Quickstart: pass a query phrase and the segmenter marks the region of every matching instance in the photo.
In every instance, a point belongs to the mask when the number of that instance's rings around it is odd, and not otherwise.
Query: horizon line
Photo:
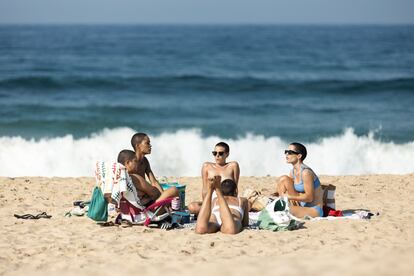
[[[152,26],[414,26],[414,22],[409,23],[397,22],[389,22],[385,23],[373,22],[363,22],[358,23],[354,22],[305,22],[298,23],[288,22],[272,22],[268,23],[264,22],[228,22],[224,23],[216,22],[218,23],[204,22],[176,22],[172,23],[166,22],[152,23],[148,22],[0,22],[0,26],[11,26],[9,25],[17,26],[36,25],[40,26],[51,25],[57,26],[61,25],[84,26],[106,26],[110,25],[127,26],[136,26],[140,25],[147,26],[151,25]]]

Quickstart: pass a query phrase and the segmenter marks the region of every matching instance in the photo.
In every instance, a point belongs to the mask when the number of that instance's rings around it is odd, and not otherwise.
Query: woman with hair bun
[[[299,206],[290,205],[290,211],[295,217],[302,218],[306,216],[317,217],[323,217],[323,193],[320,182],[318,177],[312,169],[303,163],[307,155],[306,146],[296,142],[290,144],[288,148],[285,152],[286,162],[292,165],[293,167],[289,175],[281,176],[278,181],[276,189],[280,196],[286,195],[290,202],[294,201],[299,202]]]

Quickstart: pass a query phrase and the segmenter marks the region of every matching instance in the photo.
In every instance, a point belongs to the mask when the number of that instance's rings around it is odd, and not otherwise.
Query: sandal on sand
[[[14,214],[14,218],[15,217],[19,219],[35,219],[46,218],[50,219],[52,216],[47,214],[46,212],[41,212],[43,213],[40,213],[36,215],[29,214],[21,215]]]
[[[99,223],[100,226],[103,227],[120,226],[111,221],[108,222],[103,223]]]
[[[120,213],[115,219],[114,225],[118,225],[124,228],[128,227],[132,227],[133,225],[133,223],[125,219],[122,219],[122,217]]]
[[[124,228],[128,227],[132,227],[133,225],[133,223],[128,220],[124,219],[122,219],[122,215],[120,212],[116,218],[115,217],[114,224],[115,224],[120,226]]]
[[[120,226],[124,228],[131,227],[133,226],[133,223],[127,220],[123,219],[122,219],[120,223]]]

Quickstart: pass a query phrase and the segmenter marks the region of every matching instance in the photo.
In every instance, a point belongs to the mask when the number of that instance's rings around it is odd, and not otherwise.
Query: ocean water
[[[153,153],[149,156],[155,175],[199,176],[201,163],[212,159],[211,150],[218,141],[227,141],[231,148],[231,159],[239,161],[242,175],[280,175],[290,170],[284,161],[283,151],[291,141],[299,141],[308,146],[307,164],[320,174],[411,173],[414,169],[414,26],[247,26],[191,26],[111,25],[91,26],[73,25],[51,26],[1,25],[0,30],[0,176],[92,176],[94,160],[114,160],[121,149],[130,148],[130,139],[134,132],[146,132],[152,137]]]

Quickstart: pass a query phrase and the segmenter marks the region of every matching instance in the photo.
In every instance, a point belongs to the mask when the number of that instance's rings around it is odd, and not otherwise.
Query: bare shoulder
[[[228,166],[234,168],[238,168],[239,166],[238,162],[234,161],[232,161],[228,163]]]
[[[150,164],[148,159],[145,157],[144,157],[142,161],[143,166],[146,168],[150,168]]]
[[[143,162],[146,166],[148,164],[149,166],[149,161],[148,160],[144,155],[142,163]]]
[[[147,174],[151,172],[152,172],[151,167],[149,161],[146,157],[144,157],[142,163],[145,173]]]
[[[302,172],[302,176],[308,177],[311,176],[313,177],[314,173],[313,174],[312,170],[308,169],[304,169]]]
[[[210,162],[204,162],[202,166],[203,170],[205,168],[206,169],[212,167],[214,163]]]

